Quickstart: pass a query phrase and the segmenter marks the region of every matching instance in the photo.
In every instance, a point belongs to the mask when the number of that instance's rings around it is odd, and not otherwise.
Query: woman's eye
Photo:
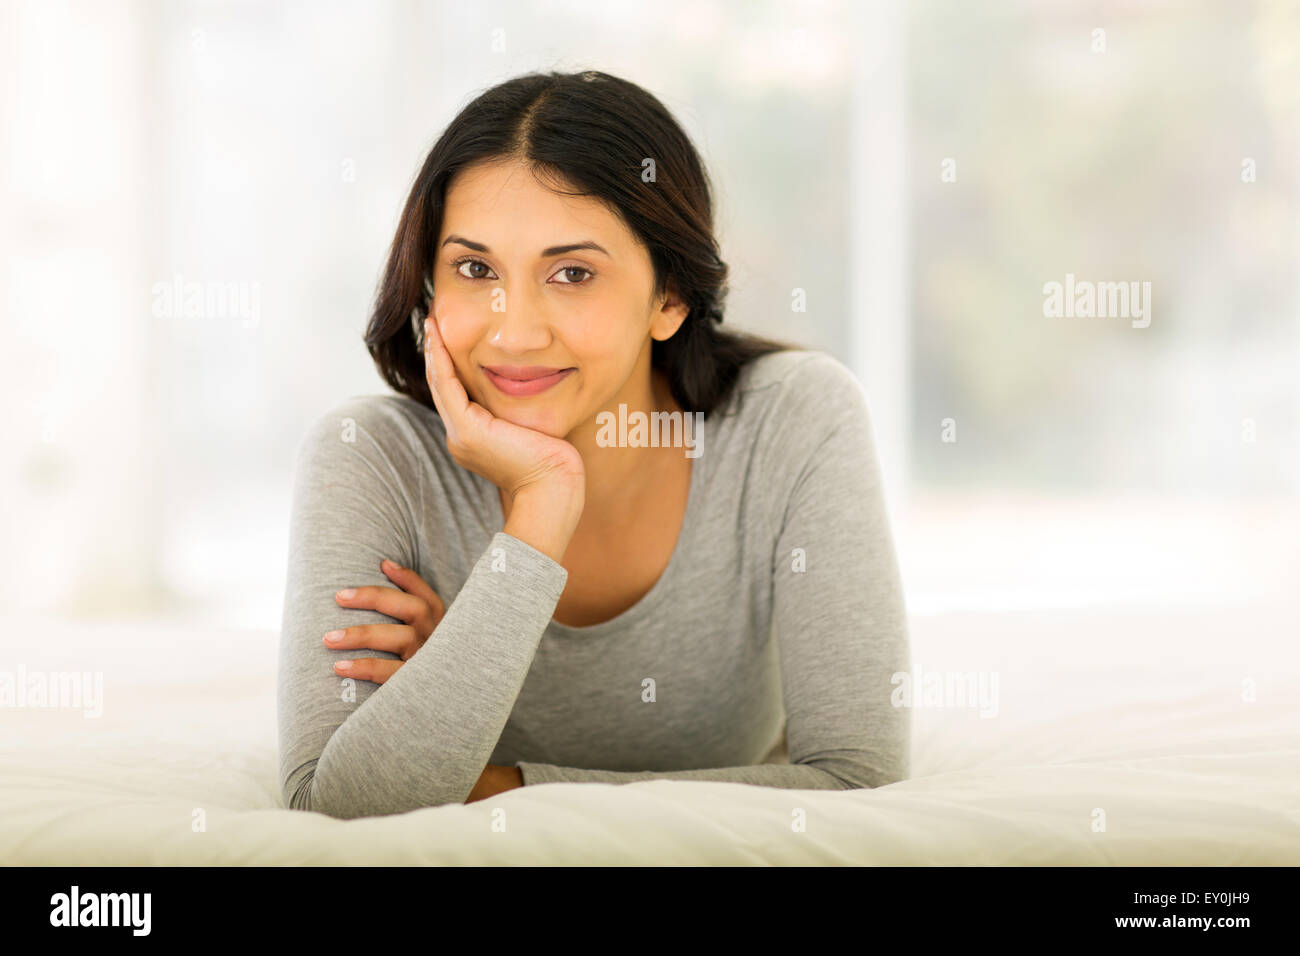
[[[595,275],[591,271],[583,267],[573,266],[569,266],[561,269],[557,275],[569,273],[581,273],[588,277]],[[575,285],[588,283],[589,279],[583,279],[579,280],[565,280],[559,284],[571,284]]]
[[[475,279],[487,278],[487,276],[481,275],[467,275],[463,270],[465,266],[478,266],[490,272],[490,268],[485,263],[480,260],[474,259],[463,259],[457,261],[454,265],[458,274],[466,278]]]

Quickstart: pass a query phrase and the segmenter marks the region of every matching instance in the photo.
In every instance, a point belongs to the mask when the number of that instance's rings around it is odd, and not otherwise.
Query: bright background
[[[696,142],[716,183],[720,240],[734,272],[727,321],[830,351],[861,376],[870,398],[909,603],[914,612],[1080,607],[1130,601],[1185,606],[1262,604],[1287,595],[1300,577],[1300,6],[1287,2],[858,3],[661,1],[420,3],[66,2],[0,2],[0,401],[10,411],[0,450],[0,598],[8,609],[105,620],[147,618],[276,629],[281,612],[294,449],[307,424],[343,397],[385,391],[360,338],[402,202],[427,149],[458,109],[485,88],[530,69],[601,69],[636,81],[664,100]],[[1043,286],[1070,273],[1083,280],[1152,282],[1152,323],[1043,316]],[[159,301],[155,288],[179,282],[233,288],[246,298],[190,314]],[[806,291],[807,312],[791,311],[793,289]],[[954,420],[957,441],[943,441],[943,420]]]

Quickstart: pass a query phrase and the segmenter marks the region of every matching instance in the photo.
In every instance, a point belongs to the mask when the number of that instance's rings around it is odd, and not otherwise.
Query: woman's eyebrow
[[[581,242],[549,247],[541,251],[541,258],[547,258],[578,250],[585,249],[597,251],[612,259],[612,256],[603,247],[591,240]],[[490,253],[490,249],[485,245],[457,235],[450,235],[441,245],[445,246],[452,243],[458,243],[479,252]]]

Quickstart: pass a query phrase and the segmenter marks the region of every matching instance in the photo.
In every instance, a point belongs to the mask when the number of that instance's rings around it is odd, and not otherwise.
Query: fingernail
[[[340,670],[349,670],[352,666],[350,661],[340,661],[335,664],[335,667]]]
[[[355,597],[356,591],[354,588],[349,588],[337,592],[337,597],[344,599],[350,599]]]
[[[381,562],[381,567],[387,570],[395,570],[399,567],[395,563],[390,560],[386,559]]]
[[[344,630],[335,630],[325,634],[323,638],[324,641],[330,643],[335,643],[339,641],[344,637]]]

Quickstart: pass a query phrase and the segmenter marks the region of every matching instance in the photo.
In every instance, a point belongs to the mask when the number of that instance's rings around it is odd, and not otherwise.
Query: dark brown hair
[[[652,364],[665,372],[675,399],[684,411],[709,413],[729,397],[744,365],[762,354],[803,347],[721,327],[728,272],[714,236],[711,186],[698,154],[684,131],[656,97],[631,82],[595,70],[578,73],[531,73],[514,78],[485,91],[462,109],[429,151],[405,204],[363,340],[383,377],[393,388],[433,409],[423,358],[423,318],[428,312],[432,288],[429,279],[441,227],[447,186],[454,174],[476,163],[523,161],[555,191],[603,199],[647,248],[654,269],[656,298],[671,285],[690,311],[672,338],[652,342]],[[647,160],[653,160],[654,177],[642,179]]]

